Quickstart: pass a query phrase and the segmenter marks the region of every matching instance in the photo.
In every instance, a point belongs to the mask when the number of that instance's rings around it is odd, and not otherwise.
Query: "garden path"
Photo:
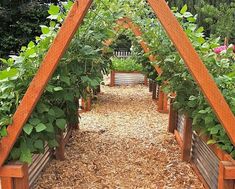
[[[36,186],[37,189],[106,189],[110,188],[125,189],[139,188],[146,189],[197,189],[204,188],[188,163],[181,162],[180,157],[180,150],[173,136],[167,133],[168,115],[161,114],[156,111],[156,102],[152,101],[148,88],[144,86],[115,87],[111,88],[103,85],[102,92],[98,97],[90,112],[83,113],[80,125],[80,130],[75,131],[70,139],[66,149],[66,161],[60,161],[52,160],[47,167],[40,178]]]

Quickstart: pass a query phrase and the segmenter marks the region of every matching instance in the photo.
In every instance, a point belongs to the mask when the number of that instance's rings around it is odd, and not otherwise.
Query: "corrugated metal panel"
[[[29,166],[29,184],[31,189],[32,189],[34,184],[37,180],[43,169],[49,161],[52,155],[52,153],[48,146],[45,147],[45,152],[42,154],[37,154],[33,155],[33,161]]]
[[[145,79],[145,76],[143,74],[139,73],[115,73],[115,85],[126,85],[139,84],[143,84]]]
[[[193,135],[192,158],[192,159],[201,174],[204,178],[208,185],[211,189],[217,189],[218,185],[219,164],[219,160],[217,157],[204,141],[203,142],[195,132]]]
[[[185,119],[185,115],[183,114],[178,113],[177,118],[177,131],[178,131],[180,135],[182,140],[183,140],[184,126]]]

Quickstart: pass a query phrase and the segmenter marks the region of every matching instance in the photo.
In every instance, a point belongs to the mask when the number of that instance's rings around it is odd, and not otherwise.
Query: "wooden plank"
[[[74,4],[63,24],[60,29],[50,48],[41,65],[37,73],[33,79],[20,104],[13,117],[13,124],[8,126],[7,131],[8,131],[8,135],[2,139],[1,144],[2,144],[0,152],[0,166],[2,165],[7,157],[21,132],[24,125],[26,123],[34,108],[41,96],[47,84],[55,70],[61,58],[65,52],[69,44],[87,12],[93,0],[77,0]]]
[[[173,14],[165,1],[166,0],[147,0],[158,18],[165,29],[168,35],[176,47],[179,53],[183,59],[193,77],[205,96],[210,105],[213,109],[219,120],[227,132],[233,144],[235,145],[235,131],[234,127],[235,123],[235,117],[226,101],[217,86],[210,74],[192,45],[186,34],[174,15]]]
[[[14,189],[13,186],[13,179],[10,177],[1,177],[0,183],[1,181],[0,185],[0,188],[5,189]]]
[[[168,109],[167,105],[168,107],[168,99],[166,94],[162,91],[161,86],[159,89],[159,98],[157,103],[158,105],[158,111],[161,113],[167,113],[165,114],[169,113]]]
[[[231,162],[221,161],[219,167],[219,172],[218,185],[218,189],[230,189],[234,188],[234,180],[226,180],[225,176],[229,176],[229,177],[232,175],[226,175],[226,167],[231,165]]]
[[[221,163],[223,167],[224,171],[223,169],[224,172],[223,177],[224,175],[224,179],[231,180],[235,180],[235,164],[231,163],[233,162],[227,161],[222,161]]]
[[[177,123],[176,125],[177,121],[177,113],[173,108],[173,104],[171,99],[170,107],[169,118],[168,128],[168,132],[173,133],[175,132],[173,131],[177,129]]]
[[[0,177],[7,177],[22,178],[24,175],[24,169],[22,164],[17,165],[13,164],[14,165],[6,165],[1,167],[0,170]]]
[[[176,140],[179,145],[182,151],[183,144],[183,141],[178,131],[176,130],[175,129],[174,133]]]
[[[192,141],[192,123],[191,119],[187,116],[186,116],[184,125],[183,140],[183,145],[182,156],[182,160],[185,161],[189,162],[191,158],[190,153],[191,155]]]
[[[126,18],[129,26],[131,27],[129,27],[135,35],[137,37],[143,36],[142,35],[142,33],[140,28],[136,25],[128,18]],[[143,40],[142,39],[139,43],[144,51],[146,53],[150,53],[150,49],[146,42]],[[154,67],[158,74],[161,74],[162,72],[161,68],[159,66],[155,65]],[[152,62],[156,61],[156,56],[152,55],[149,55],[149,60]]]
[[[110,87],[114,87],[115,85],[115,72],[113,71],[111,71],[110,80],[111,80],[110,83]]]
[[[26,164],[24,164],[23,167],[24,176],[21,178],[13,178],[14,188],[15,189],[29,189],[29,180],[28,169],[28,165]]]

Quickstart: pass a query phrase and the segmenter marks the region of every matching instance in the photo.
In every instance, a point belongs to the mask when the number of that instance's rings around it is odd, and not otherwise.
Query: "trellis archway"
[[[128,29],[132,30],[131,31],[135,36],[137,38],[142,36],[141,28],[135,24],[133,22],[130,18],[126,17],[122,17],[124,18],[121,18],[116,21],[117,25],[114,29],[114,30],[118,32],[121,28]],[[161,86],[160,88],[159,95],[158,103],[157,101],[158,107],[158,111],[161,113],[168,113],[167,104],[168,106],[167,100],[168,102],[167,95],[161,90]],[[147,43],[142,39],[141,40],[137,42],[139,43],[144,52],[144,53],[148,54],[151,52],[149,47]],[[108,47],[113,43],[113,39],[108,39],[102,43],[106,46],[104,47]],[[148,57],[151,63],[152,62],[156,61],[156,55],[150,54]],[[162,71],[160,67],[156,65],[153,65],[157,73],[160,75],[162,74]],[[104,50],[105,52],[105,49]]]
[[[7,157],[20,134],[24,125],[28,119],[41,96],[45,87],[53,74],[61,58],[68,46],[74,35],[84,18],[93,0],[76,0],[72,8],[60,29],[57,36],[54,40],[37,73],[31,83],[13,117],[13,123],[7,127],[8,135],[1,140],[0,157],[0,166],[2,166]],[[226,131],[233,144],[235,145],[235,130],[233,127],[235,124],[235,117],[226,101],[197,53],[193,47],[190,41],[177,20],[164,0],[148,0],[148,2],[154,11],[165,30],[177,49],[184,61],[193,77],[205,96],[220,122]]]

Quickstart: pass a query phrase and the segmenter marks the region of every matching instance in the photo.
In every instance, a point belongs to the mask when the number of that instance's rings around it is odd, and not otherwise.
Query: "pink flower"
[[[223,51],[227,50],[227,46],[225,45],[223,46],[221,46],[214,49],[214,52],[217,54],[219,54]]]

